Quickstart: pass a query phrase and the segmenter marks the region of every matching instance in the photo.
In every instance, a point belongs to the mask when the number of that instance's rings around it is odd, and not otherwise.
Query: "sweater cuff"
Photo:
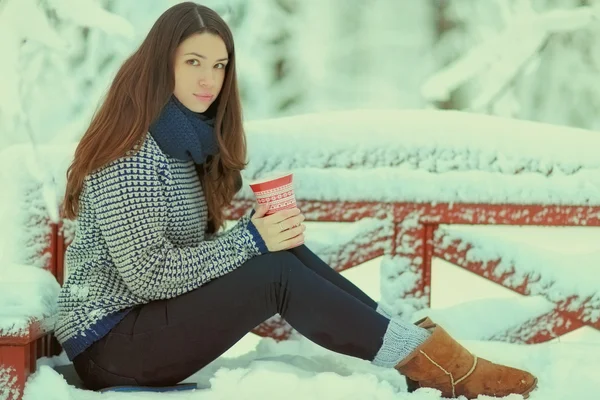
[[[247,229],[252,237],[261,255],[264,254],[269,253],[269,251],[262,237],[254,224],[250,219],[247,224]]]

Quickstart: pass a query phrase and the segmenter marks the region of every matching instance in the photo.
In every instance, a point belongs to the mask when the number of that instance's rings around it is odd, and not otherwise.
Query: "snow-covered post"
[[[431,267],[433,252],[433,235],[437,228],[436,224],[423,223],[420,219],[423,212],[413,205],[406,205],[400,204],[395,207],[394,214],[395,228],[391,255],[382,262],[381,271],[382,301],[391,309],[394,314],[406,319],[411,319],[414,312],[430,305]]]

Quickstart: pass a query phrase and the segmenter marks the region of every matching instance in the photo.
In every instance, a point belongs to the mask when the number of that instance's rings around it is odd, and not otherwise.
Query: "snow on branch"
[[[596,7],[583,6],[570,10],[554,10],[538,14],[533,17],[525,18],[511,24],[507,29],[475,47],[462,57],[431,76],[422,86],[421,90],[424,97],[431,101],[443,101],[448,99],[452,91],[471,79],[478,73],[486,68],[492,68],[497,76],[493,88],[489,88],[475,101],[474,109],[479,109],[498,93],[539,51],[549,36],[554,33],[573,31],[584,28],[592,22],[600,20],[600,9]]]
[[[518,76],[519,72],[526,68],[532,60],[536,58],[547,42],[547,35],[541,32],[537,31],[525,37],[521,38],[520,44],[507,51],[500,61],[492,64],[487,72],[491,79],[487,80],[485,85],[475,99],[471,101],[468,111],[477,112],[482,112],[499,97],[508,88],[515,77]]]
[[[79,0],[75,1],[65,0],[47,0],[49,4],[57,13],[61,19],[70,21],[78,25],[99,28],[107,33],[123,36],[127,38],[133,38],[134,34],[134,28],[125,18],[109,12],[103,8],[96,2],[92,0]]]
[[[7,143],[11,142],[10,136],[28,139],[33,153],[37,154],[38,145],[36,135],[40,128],[33,123],[34,117],[40,110],[32,106],[32,93],[47,89],[49,97],[53,95],[44,83],[56,79],[58,88],[66,80],[73,79],[73,75],[69,73],[77,62],[73,56],[78,50],[78,42],[81,38],[77,34],[63,35],[66,28],[91,27],[106,33],[131,39],[134,35],[134,28],[126,19],[104,9],[101,2],[94,0],[5,0],[0,3],[0,52],[3,57],[0,67],[0,85],[3,89],[0,95],[0,135]],[[58,209],[55,179],[48,172],[48,161],[36,155],[34,169],[40,172],[34,175],[42,185],[42,192],[52,221],[58,221]],[[82,31],[75,29],[74,33]]]

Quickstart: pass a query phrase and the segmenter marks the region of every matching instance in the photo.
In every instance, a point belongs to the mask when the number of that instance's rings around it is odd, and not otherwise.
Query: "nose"
[[[213,74],[212,68],[208,70],[206,70],[202,68],[197,79],[198,83],[200,86],[210,88],[214,86],[215,80]]]

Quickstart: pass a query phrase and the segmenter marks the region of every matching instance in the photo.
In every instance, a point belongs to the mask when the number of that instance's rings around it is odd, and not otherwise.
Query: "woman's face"
[[[189,109],[195,112],[205,112],[217,97],[222,87],[225,76],[225,70],[228,60],[228,55],[225,44],[220,36],[209,33],[203,33],[190,36],[179,45],[176,51],[174,64],[175,84],[174,94],[179,101]]]

